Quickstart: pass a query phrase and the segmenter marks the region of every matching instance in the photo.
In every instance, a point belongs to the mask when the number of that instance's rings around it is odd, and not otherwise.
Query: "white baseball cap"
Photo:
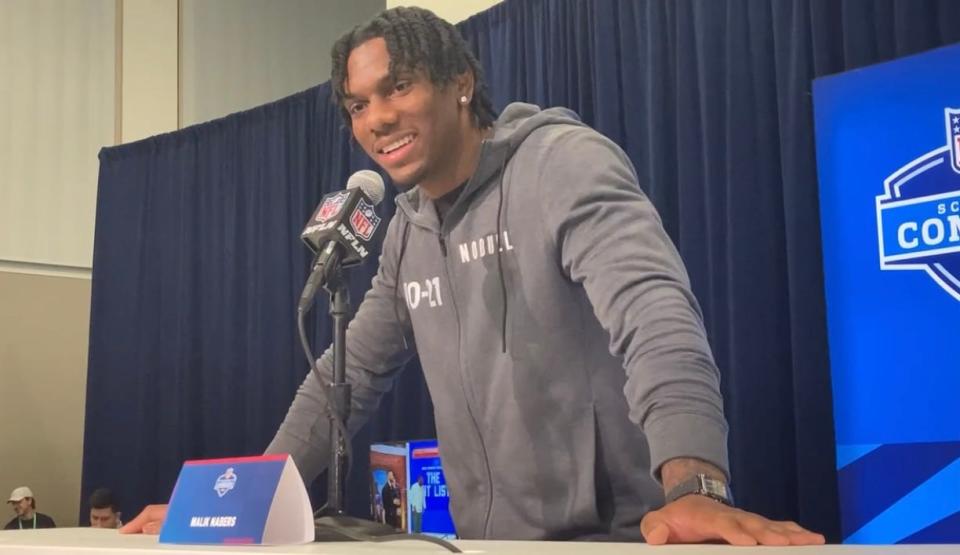
[[[28,497],[33,498],[34,497],[33,493],[30,488],[25,486],[21,486],[14,489],[11,494],[8,502],[18,502],[23,499]]]

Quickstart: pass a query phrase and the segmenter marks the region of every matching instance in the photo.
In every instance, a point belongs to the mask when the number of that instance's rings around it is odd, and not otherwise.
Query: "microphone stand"
[[[329,441],[330,455],[327,484],[327,503],[315,513],[315,541],[360,541],[381,542],[415,540],[433,543],[455,553],[461,552],[456,546],[438,538],[422,534],[406,534],[395,530],[390,526],[370,520],[348,516],[345,511],[347,469],[351,452],[347,424],[349,420],[353,389],[346,379],[346,332],[350,310],[349,291],[346,285],[337,250],[329,262],[322,267],[322,286],[330,295],[329,311],[334,323],[333,344],[333,381],[327,385],[326,394],[330,432]],[[301,337],[310,360],[311,368],[320,375],[304,332],[303,317],[310,300],[301,299],[301,306],[298,311]]]
[[[343,271],[338,267],[325,280],[324,288],[330,295],[329,312],[333,321],[333,381],[327,386],[328,390],[330,428],[330,456],[328,472],[328,490],[325,512],[331,516],[340,516],[345,514],[344,508],[346,496],[346,471],[348,463],[346,442],[351,438],[345,437],[337,423],[338,421],[346,427],[350,414],[350,407],[352,399],[352,387],[346,380],[346,331],[350,308],[349,291],[343,278]]]
[[[349,463],[347,442],[351,440],[345,433],[350,414],[352,389],[346,378],[346,332],[350,309],[349,293],[340,264],[327,264],[324,269],[323,288],[330,294],[329,311],[333,321],[333,380],[327,386],[330,455],[327,479],[327,503],[315,513],[316,541],[354,539],[346,530],[354,532],[358,535],[380,537],[398,533],[389,526],[368,520],[351,517],[345,511],[347,467]]]

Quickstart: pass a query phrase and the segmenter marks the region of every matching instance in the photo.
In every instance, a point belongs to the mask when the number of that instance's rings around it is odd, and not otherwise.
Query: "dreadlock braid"
[[[492,126],[496,116],[483,75],[482,68],[465,41],[455,27],[428,10],[416,7],[396,7],[382,12],[369,21],[356,27],[339,38],[331,49],[332,65],[331,77],[334,102],[339,106],[345,123],[350,126],[350,115],[343,106],[343,100],[346,94],[344,84],[347,78],[347,59],[354,48],[373,38],[384,38],[390,58],[389,73],[394,79],[400,72],[423,70],[433,84],[442,87],[452,82],[459,75],[469,70],[474,76],[474,90],[470,105],[477,127],[484,128]]]

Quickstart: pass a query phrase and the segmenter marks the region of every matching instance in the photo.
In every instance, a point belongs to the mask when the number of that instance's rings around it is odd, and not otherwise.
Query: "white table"
[[[187,546],[159,544],[156,536],[122,535],[113,530],[82,528],[58,528],[60,529],[0,531],[0,554],[49,555],[77,554],[82,555],[102,554],[109,555],[203,555],[211,553],[258,554],[389,555],[441,555],[449,552],[429,543],[409,541],[381,544],[349,542],[277,547],[237,546]],[[459,541],[452,542],[465,552],[477,555],[525,555],[532,554],[555,555],[624,555],[640,553],[644,555],[728,555],[732,554],[797,555],[960,555],[960,545],[912,546],[848,546],[838,545],[784,548],[778,547],[744,548],[710,545],[653,547],[642,544],[608,543],[552,542]]]

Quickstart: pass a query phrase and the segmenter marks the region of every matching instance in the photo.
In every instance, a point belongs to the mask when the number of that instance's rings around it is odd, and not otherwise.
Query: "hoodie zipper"
[[[467,392],[466,378],[463,371],[463,363],[459,364],[460,372],[461,389],[464,396],[466,409],[476,432],[480,445],[487,477],[487,505],[483,523],[483,537],[487,538],[489,534],[489,525],[492,511],[493,499],[493,485],[492,472],[488,453],[480,426],[474,414],[470,401],[471,397]],[[457,331],[458,359],[463,360],[462,349],[461,323],[456,293],[447,261],[446,241],[441,230],[438,234],[438,241],[443,259],[443,266],[446,277],[451,289],[451,300],[457,324]]]

